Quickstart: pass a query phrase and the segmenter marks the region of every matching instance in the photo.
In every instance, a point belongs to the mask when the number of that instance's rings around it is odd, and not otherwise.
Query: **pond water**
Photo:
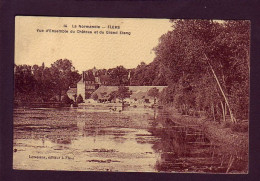
[[[237,155],[235,156],[226,151],[221,147],[208,140],[204,132],[198,126],[185,126],[175,123],[169,113],[163,110],[152,109],[148,108],[128,108],[122,111],[113,111],[106,107],[94,106],[81,106],[77,108],[41,109],[14,109],[14,139],[13,168],[27,170],[59,170],[82,171],[110,171],[133,172],[215,172],[219,173],[232,172],[244,172],[246,163],[245,159]]]

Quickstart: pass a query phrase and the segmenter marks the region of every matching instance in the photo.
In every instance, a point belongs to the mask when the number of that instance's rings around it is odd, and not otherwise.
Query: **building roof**
[[[148,90],[147,92],[143,92],[139,91],[140,92],[133,93],[130,97],[131,99],[135,99],[139,100],[144,98],[145,99],[150,99],[153,97],[148,96]]]
[[[139,99],[139,100],[144,98],[145,97],[147,99],[152,99],[152,97],[148,96],[148,91],[152,88],[156,87],[159,91],[160,92],[165,88],[168,86],[125,86],[130,88],[129,89],[131,92],[132,90],[132,95],[129,97],[132,99]],[[92,94],[96,93],[97,94],[99,98],[105,98],[109,97],[108,95],[114,91],[116,91],[118,90],[118,86],[101,86]],[[105,93],[107,94],[104,94]]]
[[[113,91],[117,91],[118,89],[118,87],[116,86],[101,86],[92,94],[97,94],[100,100],[100,98],[109,98],[109,94],[113,92]],[[105,93],[107,94],[104,94]]]

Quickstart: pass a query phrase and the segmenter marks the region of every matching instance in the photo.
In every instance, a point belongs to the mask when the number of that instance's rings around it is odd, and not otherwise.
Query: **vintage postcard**
[[[249,82],[250,60],[250,21],[242,20],[201,20],[125,18],[49,17],[15,16],[14,108],[13,121],[13,169],[20,170],[94,171],[125,172],[155,172],[247,174],[249,165]]]

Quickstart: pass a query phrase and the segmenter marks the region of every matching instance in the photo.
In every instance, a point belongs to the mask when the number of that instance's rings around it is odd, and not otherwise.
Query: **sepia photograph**
[[[249,174],[249,120],[250,56],[250,32],[251,24],[249,20],[183,19],[116,18],[73,17],[15,16],[14,100],[13,111],[13,170],[91,171],[104,172],[142,172],[244,174]]]

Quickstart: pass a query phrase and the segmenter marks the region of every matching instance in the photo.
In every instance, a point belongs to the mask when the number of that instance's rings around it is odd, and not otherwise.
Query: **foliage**
[[[158,90],[155,86],[154,88],[151,88],[148,92],[148,96],[150,96],[154,98],[154,105],[156,101],[156,99],[159,95],[159,88]]]
[[[156,56],[153,62],[148,64],[141,62],[135,69],[127,69],[122,66],[118,66],[107,70],[103,69],[96,72],[101,78],[105,85],[119,86],[118,90],[109,94],[111,99],[118,98],[123,102],[124,99],[130,97],[131,93],[126,86],[131,85],[141,86],[164,85],[169,85],[159,95],[156,90],[151,96],[159,98],[160,103],[174,105],[177,109],[184,114],[191,114],[206,115],[210,120],[226,122],[226,117],[230,117],[232,121],[248,119],[249,109],[249,73],[250,65],[249,61],[250,35],[250,21],[227,21],[197,20],[170,20],[173,24],[173,30],[165,34],[160,38],[158,46],[154,48]],[[47,101],[54,97],[59,96],[59,98],[68,90],[69,86],[74,85],[80,80],[80,76],[72,65],[71,61],[66,59],[62,60],[58,60],[49,67],[34,65],[35,66],[23,65],[15,66],[15,99],[22,101]],[[98,100],[98,95],[92,95],[93,99]]]
[[[128,70],[122,66],[117,66],[116,68],[110,69],[108,71],[110,85],[114,86],[118,86],[129,85],[128,72]]]
[[[154,50],[156,54],[155,62],[159,62],[168,78],[167,83],[170,86],[162,92],[160,96],[160,101],[167,103],[172,102],[168,100],[173,98],[175,106],[181,110],[184,114],[190,114],[191,111],[204,112],[210,118],[216,121],[219,121],[229,115],[234,119],[230,120],[243,119],[248,119],[249,91],[249,36],[250,26],[249,21],[229,21],[219,22],[208,20],[172,20],[174,29],[163,35],[160,39],[159,45]],[[167,92],[171,90],[171,94]]]
[[[137,86],[150,86],[154,85],[159,86],[163,86],[167,85],[170,80],[170,76],[165,69],[161,63],[157,61],[154,61],[149,64],[148,65],[143,62],[140,63],[136,68],[132,69],[127,69],[122,66],[118,66],[114,68],[106,69],[102,69],[96,70],[96,74],[100,79],[100,80],[103,85],[116,86],[130,86],[128,85]],[[92,70],[87,70],[89,79],[95,80]]]
[[[249,123],[238,123],[236,124],[232,124],[231,126],[231,130],[237,132],[248,132],[249,129],[248,124]]]
[[[159,101],[161,104],[165,104],[172,105],[174,100],[175,88],[173,85],[169,85],[168,87],[163,89],[159,95]]]
[[[95,92],[92,96],[93,101],[94,100],[98,100],[98,96]]]
[[[69,96],[65,94],[62,99],[62,101],[61,99],[62,103],[68,104],[72,104],[75,102],[73,100],[68,97]]]
[[[132,93],[129,89],[129,87],[121,86],[119,86],[117,91],[116,92],[116,97],[121,100],[123,101],[125,98],[129,98],[130,97]]]
[[[154,85],[159,86],[163,86],[167,85],[167,71],[164,70],[160,63],[161,62],[154,61],[153,62],[147,65],[143,62],[134,69],[131,72],[131,74],[130,85],[143,86],[150,86]]]
[[[15,100],[23,100],[27,102],[36,101],[49,101],[52,97],[57,96],[59,97],[59,100],[61,100],[61,96],[64,95],[69,88],[69,86],[75,85],[80,79],[81,77],[72,65],[71,61],[66,59],[62,60],[58,60],[51,65],[51,67],[45,67],[44,63],[42,66],[35,65],[31,66],[27,65],[15,65],[14,80],[15,78]]]
[[[75,102],[79,103],[83,103],[84,102],[83,99],[82,95],[80,93],[77,98],[77,101]]]
[[[54,84],[53,88],[55,89],[57,94],[61,96],[62,94],[62,92],[66,92],[68,90],[69,86],[77,83],[80,79],[79,73],[78,75],[77,72],[73,71],[75,69],[72,65],[71,61],[64,59],[65,60],[59,59],[61,60],[58,60],[52,64],[50,69],[53,76],[53,80],[52,80]]]
[[[109,95],[109,99],[110,101],[116,99],[117,97],[117,91],[112,91]]]
[[[113,92],[113,94],[116,98],[120,99],[122,103],[122,108],[124,105],[124,99],[129,98],[131,98],[129,97],[133,94],[132,93],[129,89],[129,87],[121,86],[119,86],[117,91]]]

